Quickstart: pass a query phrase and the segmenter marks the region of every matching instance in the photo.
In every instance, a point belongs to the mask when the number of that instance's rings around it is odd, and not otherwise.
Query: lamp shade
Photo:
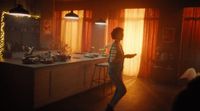
[[[75,20],[79,19],[79,16],[72,11],[69,12],[71,13],[67,13],[64,17],[66,19],[70,19]]]
[[[95,24],[98,25],[106,25],[106,21],[102,19],[98,19],[99,20],[95,21]]]
[[[21,16],[30,16],[29,11],[28,11],[25,9],[24,9],[22,5],[18,4],[15,8],[10,9],[9,12],[10,15]]]

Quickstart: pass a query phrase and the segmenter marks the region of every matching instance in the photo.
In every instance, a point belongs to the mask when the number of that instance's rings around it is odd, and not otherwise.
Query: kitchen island
[[[46,105],[63,99],[68,97],[85,91],[91,89],[90,84],[93,72],[94,66],[96,63],[107,62],[107,57],[100,56],[92,58],[85,57],[80,54],[75,54],[68,60],[64,62],[56,62],[49,64],[44,64],[40,63],[36,64],[23,64],[20,59],[8,59],[0,61],[1,72],[2,70],[1,77],[1,89],[2,93],[1,95],[4,101],[3,107],[7,109],[13,108],[17,110],[23,111],[27,111],[34,110],[38,108]]]

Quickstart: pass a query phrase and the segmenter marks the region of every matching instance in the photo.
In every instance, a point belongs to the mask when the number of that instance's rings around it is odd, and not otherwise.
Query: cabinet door
[[[51,78],[50,80],[51,76],[50,78],[51,74],[51,71],[47,69],[39,69],[41,70],[36,70],[35,75],[35,80],[33,81],[35,81],[34,85],[35,83],[34,87],[35,85],[34,90],[34,103],[35,103],[34,105],[36,108],[44,105],[48,103],[49,101],[50,96],[51,98]]]
[[[52,89],[53,101],[56,101],[67,97],[75,94],[79,93],[83,84],[83,76],[82,71],[83,73],[81,66],[83,65],[79,65],[82,63],[78,63],[76,64],[71,64],[60,66],[54,67],[52,70]]]
[[[92,78],[94,67],[94,63],[92,62],[86,62],[83,66],[83,90],[88,90],[90,87],[90,83],[91,85]]]

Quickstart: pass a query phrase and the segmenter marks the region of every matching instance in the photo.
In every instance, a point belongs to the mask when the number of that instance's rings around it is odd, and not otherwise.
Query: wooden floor
[[[115,111],[170,111],[172,101],[176,94],[181,90],[180,86],[174,85],[166,85],[156,83],[150,80],[146,80],[132,77],[124,77],[124,80],[127,88],[127,92],[126,94],[117,105],[115,109]],[[110,100],[112,97],[111,91],[109,88],[110,84],[106,84],[108,85],[105,85],[107,90],[106,95],[104,95],[103,88],[96,88],[80,94],[70,97],[58,102],[51,104],[50,104],[45,107],[36,110],[39,111],[104,111],[107,104]]]

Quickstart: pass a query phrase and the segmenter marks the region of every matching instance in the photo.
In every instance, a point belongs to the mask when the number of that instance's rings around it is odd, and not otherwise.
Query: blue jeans
[[[110,103],[111,106],[112,104],[113,108],[125,94],[126,92],[126,88],[124,84],[122,79],[123,63],[116,64],[114,63],[109,63],[109,74],[110,78],[114,84],[116,88],[114,95]]]

